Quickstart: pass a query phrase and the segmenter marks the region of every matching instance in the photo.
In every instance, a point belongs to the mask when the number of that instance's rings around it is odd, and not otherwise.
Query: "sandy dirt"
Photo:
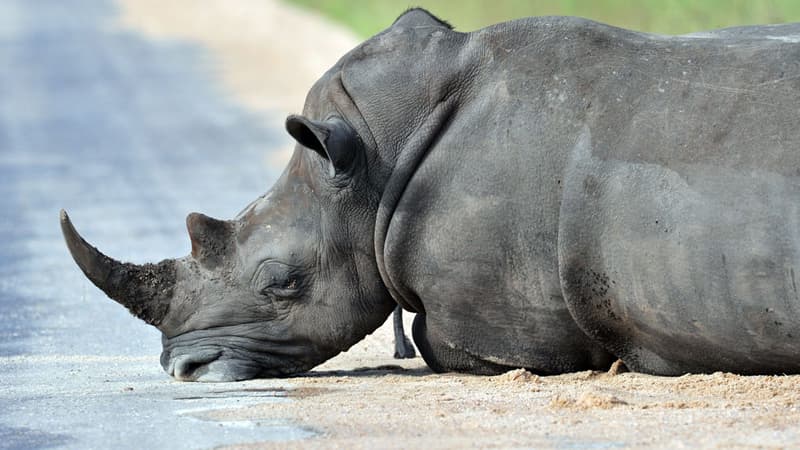
[[[449,374],[432,374],[421,359],[399,361],[392,359],[392,335],[389,323],[362,342],[303,377],[258,381],[247,387],[285,393],[292,401],[207,413],[208,418],[223,420],[250,420],[256,423],[293,423],[318,432],[317,437],[297,442],[255,443],[240,448],[460,448],[468,447],[649,448],[800,448],[800,376],[746,377],[723,373],[665,378],[625,372],[617,367],[608,372],[584,372],[543,378],[519,369],[494,378]],[[124,0],[122,4],[122,25],[155,38],[193,42],[207,48],[222,86],[244,106],[263,115],[265,121],[281,121],[286,114],[300,111],[305,94],[315,79],[356,43],[355,37],[319,17],[271,0],[207,0],[200,3],[188,0]],[[271,164],[285,165],[290,145],[270,158]]]
[[[335,371],[316,371],[302,378],[260,381],[264,388],[293,386],[288,394],[295,401],[274,405],[257,406],[236,411],[220,411],[210,415],[216,419],[246,418],[267,423],[286,419],[321,432],[316,438],[288,443],[256,443],[238,448],[457,448],[469,447],[602,448],[617,447],[650,448],[787,448],[800,446],[800,397],[797,376],[745,377],[722,373],[667,378],[631,373],[612,375],[602,372],[583,372],[559,376],[539,377],[520,369],[493,378],[451,374],[433,375],[419,363],[407,368]]]

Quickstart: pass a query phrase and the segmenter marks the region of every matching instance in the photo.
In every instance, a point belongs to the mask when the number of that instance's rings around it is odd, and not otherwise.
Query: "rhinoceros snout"
[[[165,368],[166,371],[177,380],[182,381],[228,381],[215,378],[220,378],[219,374],[211,370],[211,364],[219,358],[222,352],[217,351],[212,351],[180,356],[169,359]]]
[[[172,356],[168,355],[162,355],[162,365],[167,373],[179,381],[198,382],[226,382],[239,381],[258,377],[261,369],[250,361],[231,359],[223,356],[223,350],[208,350],[189,354]]]

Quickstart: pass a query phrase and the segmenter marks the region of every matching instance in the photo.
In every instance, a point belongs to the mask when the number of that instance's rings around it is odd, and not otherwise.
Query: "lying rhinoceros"
[[[141,266],[116,262],[83,241],[63,214],[62,227],[72,255],[91,281],[137,316],[163,332],[162,366],[179,380],[236,380],[301,373],[345,350],[381,325],[397,304],[416,313],[412,336],[427,364],[434,370],[492,374],[520,367],[544,374],[604,368],[616,357],[635,371],[666,375],[723,370],[747,374],[800,372],[800,297],[796,269],[800,261],[800,25],[744,27],[673,37],[632,32],[581,19],[558,17],[529,18],[461,34],[422,9],[412,9],[385,30],[348,53],[312,87],[302,115],[289,115],[285,127],[298,143],[288,166],[273,188],[232,220],[217,220],[194,212],[186,219],[193,250],[189,257]]]

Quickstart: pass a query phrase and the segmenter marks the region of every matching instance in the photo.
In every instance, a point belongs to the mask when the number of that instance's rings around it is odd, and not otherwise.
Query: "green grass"
[[[393,0],[289,0],[289,2],[318,11],[347,26],[363,37],[368,37],[389,26],[398,15],[410,6],[421,6],[454,25],[457,30],[469,31],[494,23],[521,17],[540,15],[571,15],[580,16],[631,29],[668,34],[678,34],[737,25],[800,21],[800,0],[570,0],[419,0],[412,2]]]

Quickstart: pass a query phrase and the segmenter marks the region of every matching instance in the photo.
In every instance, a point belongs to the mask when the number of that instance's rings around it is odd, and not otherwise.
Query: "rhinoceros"
[[[618,357],[633,371],[664,375],[718,371],[752,374],[800,373],[800,297],[796,272],[800,260],[800,24],[732,28],[681,36],[664,36],[630,31],[574,17],[530,17],[463,34],[422,9],[411,9],[386,29],[342,57],[309,91],[302,115],[289,115],[284,126],[297,143],[289,164],[274,186],[231,220],[217,220],[195,212],[186,219],[192,255],[139,266],[110,259],[85,242],[62,212],[61,225],[73,258],[91,281],[134,314],[163,333],[162,367],[178,380],[210,381],[282,376],[305,372],[353,345],[380,326],[398,304],[415,314],[412,339],[432,370],[494,374],[520,367],[543,374],[605,368]]]

